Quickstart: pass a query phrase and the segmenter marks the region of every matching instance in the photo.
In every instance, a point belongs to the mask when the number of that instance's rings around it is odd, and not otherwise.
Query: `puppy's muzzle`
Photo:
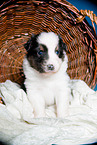
[[[48,70],[54,70],[54,68],[53,64],[48,64],[47,66]]]

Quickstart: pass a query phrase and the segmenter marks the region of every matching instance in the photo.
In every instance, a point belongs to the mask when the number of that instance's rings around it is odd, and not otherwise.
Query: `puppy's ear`
[[[65,50],[63,51],[67,52],[67,46],[63,41],[61,37],[59,35],[59,44],[62,50]]]
[[[34,41],[35,37],[35,35],[33,33],[31,37],[27,42],[27,43],[24,44],[24,46],[27,52],[29,51]]]
[[[26,50],[27,52],[29,49],[29,47],[30,43],[28,39],[28,41],[25,45],[24,43],[24,47]]]

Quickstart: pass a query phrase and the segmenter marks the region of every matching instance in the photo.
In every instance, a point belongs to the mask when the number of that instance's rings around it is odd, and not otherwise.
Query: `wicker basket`
[[[67,54],[69,59],[68,66],[68,73],[72,79],[81,79],[85,81],[89,86],[93,88],[96,84],[97,80],[97,45],[96,34],[93,22],[97,23],[97,19],[96,15],[89,11],[85,10],[78,11],[78,9],[66,1],[64,0],[55,0],[44,2],[46,1],[30,0],[10,0],[2,3],[0,7],[0,82],[4,82],[5,80],[9,79],[20,84],[21,84],[24,78],[23,70],[22,66],[24,55],[25,57],[26,52],[24,48],[24,45],[33,32],[35,34],[42,32],[43,31],[52,31],[60,35],[67,46]],[[89,16],[92,22],[93,27],[90,27],[85,18],[85,16]]]

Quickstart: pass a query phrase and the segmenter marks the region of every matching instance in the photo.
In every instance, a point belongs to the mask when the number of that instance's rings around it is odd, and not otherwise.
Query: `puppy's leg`
[[[29,94],[28,92],[28,98],[29,100],[32,105],[34,112],[35,118],[45,117],[45,103],[44,99],[40,93],[32,92],[32,90]]]
[[[57,117],[62,118],[63,118],[69,115],[69,104],[70,92],[69,94],[68,89],[64,91],[61,91],[59,92],[57,97],[56,100],[57,116]]]

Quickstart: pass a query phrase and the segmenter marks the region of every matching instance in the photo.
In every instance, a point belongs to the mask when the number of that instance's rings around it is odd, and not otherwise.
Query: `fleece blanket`
[[[55,110],[55,106],[50,106],[46,108],[46,117],[44,118],[34,118],[33,109],[29,101],[28,101],[26,93],[21,89],[19,85],[8,80],[4,83],[0,83],[0,97],[2,97],[6,105],[0,104],[0,140],[1,140],[10,144],[11,145],[49,145],[53,144],[64,145],[77,145],[90,143],[95,142],[97,141],[97,91],[95,91],[89,88],[86,84],[86,83],[80,80],[71,80],[70,84],[72,97],[71,98],[69,108],[69,116],[63,119],[59,118],[56,117]]]

